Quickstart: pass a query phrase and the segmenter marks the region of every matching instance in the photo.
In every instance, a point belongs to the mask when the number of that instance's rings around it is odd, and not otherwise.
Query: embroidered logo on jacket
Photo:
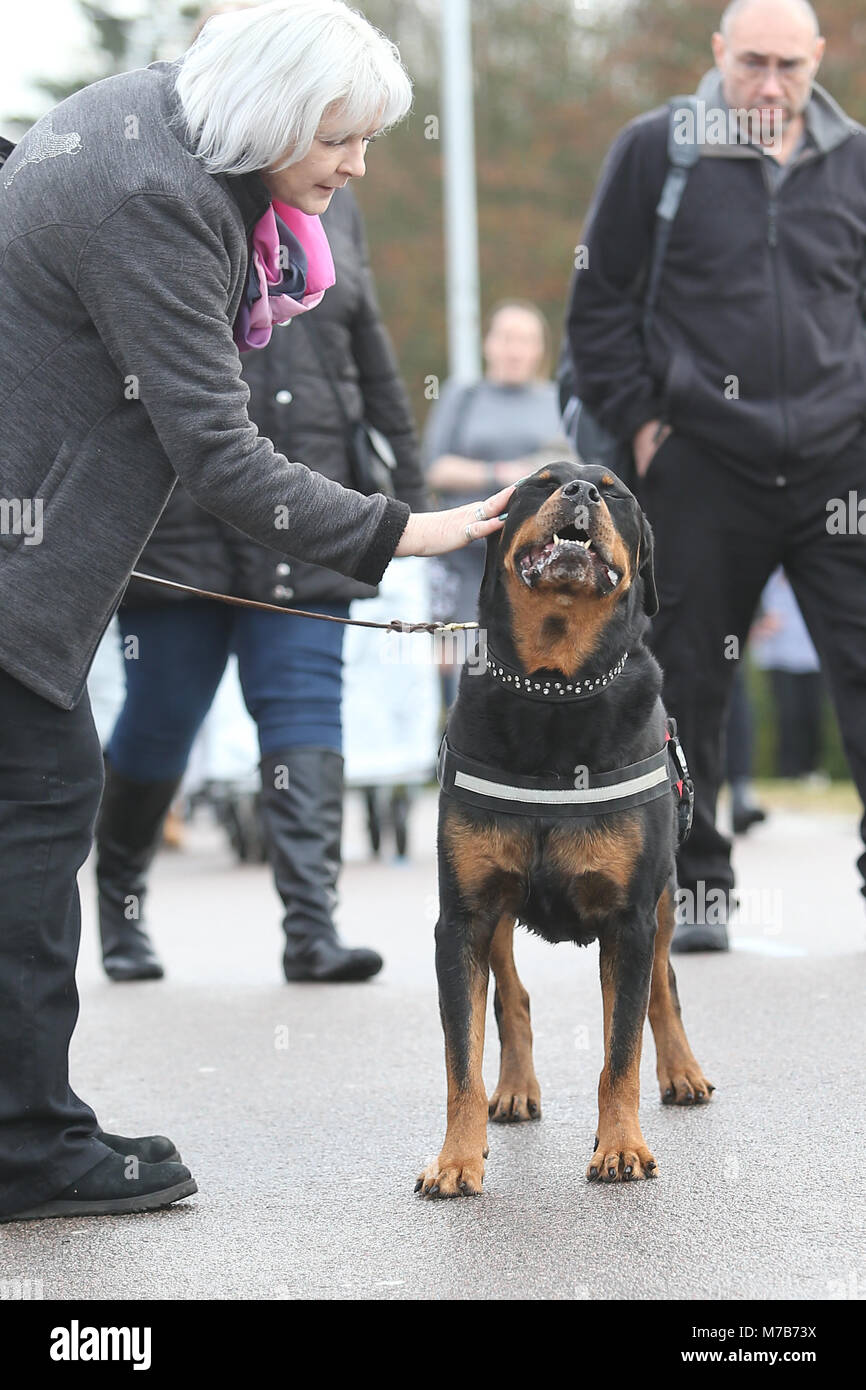
[[[46,120],[46,129],[33,136],[25,153],[15,169],[4,181],[4,187],[10,187],[18,173],[27,165],[39,162],[65,154],[75,153],[82,148],[81,135],[76,132],[57,134],[53,131],[50,115]]]

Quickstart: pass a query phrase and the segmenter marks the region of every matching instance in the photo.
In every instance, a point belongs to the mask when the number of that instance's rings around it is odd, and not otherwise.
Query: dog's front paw
[[[489,1101],[488,1110],[490,1120],[497,1123],[514,1123],[541,1119],[540,1089],[537,1082],[533,1077],[532,1081],[514,1084],[500,1082]]]
[[[444,1149],[437,1159],[428,1165],[416,1182],[415,1191],[426,1197],[455,1197],[481,1195],[485,1163],[481,1154],[471,1157],[448,1156]]]
[[[639,1133],[635,1139],[617,1139],[604,1143],[596,1139],[596,1148],[585,1174],[590,1181],[624,1182],[657,1177],[659,1170],[655,1159]]]
[[[709,1103],[715,1088],[703,1075],[701,1067],[689,1050],[688,1054],[677,1051],[673,1056],[658,1059],[658,1075],[662,1104],[686,1106],[705,1104]]]

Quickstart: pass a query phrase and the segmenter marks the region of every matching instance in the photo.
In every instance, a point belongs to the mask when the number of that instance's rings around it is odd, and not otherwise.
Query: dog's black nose
[[[591,503],[599,503],[601,499],[598,490],[594,484],[580,479],[574,479],[562,487],[562,495],[574,500],[578,503],[586,504]]]

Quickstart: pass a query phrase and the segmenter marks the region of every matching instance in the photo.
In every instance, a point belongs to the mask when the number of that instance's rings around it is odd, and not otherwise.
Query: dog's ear
[[[654,542],[652,530],[646,517],[642,514],[641,523],[641,536],[638,560],[638,573],[643,582],[643,607],[646,614],[651,618],[657,614],[659,607],[658,595],[655,582],[653,561],[654,553]]]
[[[501,561],[500,548],[502,529],[490,534],[486,539],[486,553],[485,566],[479,590],[479,607],[488,605],[492,603]]]

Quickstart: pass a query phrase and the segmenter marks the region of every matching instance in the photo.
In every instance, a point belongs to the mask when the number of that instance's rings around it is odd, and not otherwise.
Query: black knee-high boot
[[[96,868],[99,900],[99,919],[104,968],[110,978],[119,981],[162,978],[164,972],[143,924],[142,911],[147,885],[147,873],[157,848],[164,819],[179,784],[180,778],[143,783],[118,774],[106,757],[105,762],[106,782],[95,835],[97,854]]]
[[[293,747],[267,756],[261,763],[263,812],[270,860],[274,873],[275,883],[286,910],[283,923],[286,939],[283,966],[288,981],[360,981],[377,974],[384,961],[374,950],[344,947],[339,940],[333,921],[341,859],[343,784],[343,758],[332,749],[317,747]]]

